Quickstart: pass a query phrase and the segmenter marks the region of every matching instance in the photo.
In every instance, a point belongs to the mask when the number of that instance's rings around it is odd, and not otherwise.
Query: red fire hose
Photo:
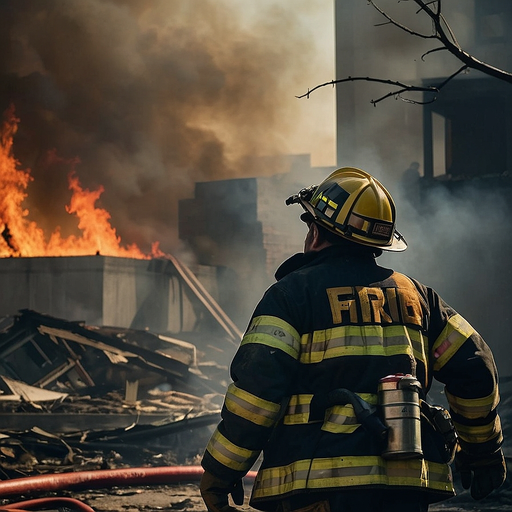
[[[43,498],[24,501],[1,506],[0,512],[22,512],[42,510],[48,509],[50,507],[65,507],[68,509],[79,512],[95,512],[92,508],[80,501],[72,498],[53,497],[49,498]]]
[[[127,487],[134,485],[162,485],[182,482],[199,481],[204,471],[201,466],[168,466],[166,467],[153,467],[127,468],[108,470],[98,470],[33,476],[0,481],[0,497],[61,490],[109,488],[114,486]],[[256,472],[252,471],[247,474],[246,478],[255,479]]]

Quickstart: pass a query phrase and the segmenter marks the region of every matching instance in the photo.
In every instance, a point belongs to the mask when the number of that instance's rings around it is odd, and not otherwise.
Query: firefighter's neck
[[[323,249],[332,245],[331,243],[323,239],[321,236],[317,226],[315,223],[311,223],[307,234],[304,243],[304,252],[317,252]]]

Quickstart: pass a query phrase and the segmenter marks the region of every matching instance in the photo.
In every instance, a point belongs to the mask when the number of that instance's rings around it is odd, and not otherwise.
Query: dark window
[[[475,30],[478,43],[503,43],[507,41],[508,37],[508,28],[512,23],[512,4],[511,0],[475,0]]]

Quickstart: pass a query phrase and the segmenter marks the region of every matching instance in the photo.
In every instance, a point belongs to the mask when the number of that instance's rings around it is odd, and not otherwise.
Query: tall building
[[[438,41],[415,36],[392,24],[368,2],[335,0],[336,50],[336,79],[360,78],[339,84],[336,89],[337,111],[337,156],[339,166],[348,161],[361,166],[376,164],[387,177],[396,178],[414,161],[420,164],[420,175],[427,178],[468,179],[485,175],[508,175],[512,170],[512,89],[511,84],[472,69],[458,75],[436,94],[405,92],[399,96],[372,103],[401,87],[366,80],[366,78],[394,81],[417,86],[439,86],[464,64],[448,50],[428,52],[443,45]],[[512,3],[507,0],[457,0],[442,3],[443,13],[462,49],[477,59],[503,70],[512,70]],[[419,34],[430,35],[433,29],[431,19],[412,2],[378,2],[379,6],[394,20]],[[411,105],[411,101],[425,104]]]

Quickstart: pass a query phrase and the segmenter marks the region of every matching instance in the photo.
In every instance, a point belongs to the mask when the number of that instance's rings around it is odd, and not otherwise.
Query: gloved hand
[[[236,508],[229,506],[228,497],[231,494],[233,501],[236,505],[242,505],[244,502],[244,492],[243,483],[241,479],[232,484],[216,477],[207,471],[205,471],[200,482],[200,491],[203,499],[209,512],[229,512],[236,511]]]
[[[458,451],[455,457],[455,467],[459,470],[461,478],[461,482],[464,489],[471,489],[471,495],[475,500],[479,500],[485,497],[504,483],[507,471],[506,464],[501,448],[490,455],[471,455],[461,450]]]

